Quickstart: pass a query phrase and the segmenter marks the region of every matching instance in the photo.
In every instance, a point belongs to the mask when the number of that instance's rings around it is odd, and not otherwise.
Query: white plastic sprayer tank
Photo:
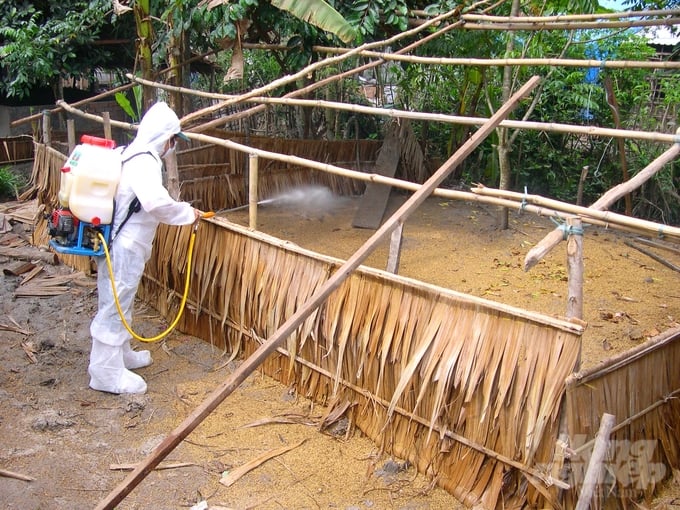
[[[60,190],[58,196],[60,205],[67,208],[81,221],[95,225],[106,225],[112,222],[114,199],[118,184],[120,180],[121,164],[119,155],[112,150],[115,146],[115,141],[84,135],[81,139],[81,144],[75,147],[67,162],[61,171]]]

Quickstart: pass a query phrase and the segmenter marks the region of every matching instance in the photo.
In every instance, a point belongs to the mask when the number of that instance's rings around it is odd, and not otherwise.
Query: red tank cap
[[[116,147],[116,141],[90,135],[81,135],[81,143],[85,144],[98,146],[106,148],[112,149]]]
[[[101,221],[99,217],[93,217],[91,222],[95,227],[100,225]]]

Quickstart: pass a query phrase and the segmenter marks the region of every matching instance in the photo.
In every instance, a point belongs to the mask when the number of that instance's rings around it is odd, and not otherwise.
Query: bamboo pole
[[[113,139],[112,134],[111,121],[110,114],[107,110],[106,112],[102,112],[104,135],[105,140],[106,139],[111,140]]]
[[[576,510],[589,510],[592,498],[599,480],[603,461],[607,452],[609,445],[609,438],[611,430],[615,422],[615,416],[605,413],[602,418],[598,432],[595,444],[585,476],[583,486],[576,506]]]
[[[568,299],[566,317],[571,318],[583,319],[583,237],[581,220],[578,218],[570,218],[567,222],[570,233],[567,242],[568,291]]]
[[[658,248],[669,251],[678,255],[680,255],[680,249],[664,245],[664,244],[652,241],[642,238],[636,238],[635,241],[650,246]]]
[[[465,125],[482,125],[489,118],[460,116],[406,111],[392,108],[381,108],[322,100],[298,99],[286,97],[277,98],[257,96],[243,100],[250,103],[275,104],[314,107],[326,109],[332,109],[396,118],[431,121]],[[645,140],[649,141],[673,143],[677,140],[677,135],[642,131],[561,124],[514,120],[506,120],[501,123],[501,127],[583,135]],[[201,91],[148,81],[128,74],[129,78],[140,84],[152,86],[165,90],[214,99],[228,99],[240,97],[232,95]],[[205,124],[194,128],[188,128],[188,132],[204,131]]]
[[[258,187],[259,159],[256,154],[249,154],[249,173],[248,175],[249,179],[248,183],[249,189],[249,227],[255,231],[257,228],[257,219],[258,197]]]
[[[590,206],[590,209],[597,210],[604,210],[606,209],[627,193],[638,188],[660,170],[667,163],[674,160],[680,153],[680,141],[672,146],[660,156],[628,181],[620,184],[607,191],[600,199]],[[524,269],[526,272],[539,261],[553,248],[561,242],[563,235],[561,229],[556,229],[546,236],[534,247],[529,251],[525,258]],[[680,135],[680,128],[676,134]]]
[[[661,26],[672,26],[680,24],[680,18],[675,17],[666,19],[626,21],[564,22],[536,23],[465,23],[464,29],[469,30],[492,30],[515,31],[532,31],[555,30],[582,30],[591,29],[600,30],[625,29],[638,27]]]
[[[623,242],[628,246],[639,251],[644,254],[663,265],[675,271],[680,272],[680,267],[663,258],[656,254],[651,251],[636,245],[630,240],[627,240]]]
[[[403,222],[399,222],[391,235],[389,250],[388,260],[386,268],[387,271],[396,274],[398,273],[403,235]]]
[[[97,115],[84,112],[75,108],[76,103],[70,105],[62,100],[58,100],[57,104],[60,110],[62,109],[68,112],[93,121],[103,123],[103,117]],[[139,127],[131,123],[113,120],[110,120],[111,125],[125,130],[134,131]]]
[[[247,359],[220,385],[167,437],[160,444],[127,478],[97,505],[97,509],[113,509],[135,487],[188,435],[226,398],[289,336],[298,328],[301,323],[323,303],[328,297],[372,252],[399,222],[407,218],[431,193],[497,126],[501,121],[515,109],[520,100],[526,96],[538,85],[540,78],[535,75],[511,97],[491,118],[488,122],[477,131],[429,178],[427,182],[404,203],[337,271],[330,276],[328,280],[277,329],[268,340]]]
[[[75,123],[74,119],[67,119],[66,123],[67,125],[67,135],[69,155],[73,151],[76,145],[76,140]]]
[[[617,19],[634,17],[637,18],[659,16],[680,15],[680,9],[662,9],[660,10],[632,11],[626,11],[607,13],[579,14],[547,16],[502,16],[471,14],[464,14],[460,17],[467,21],[509,22],[528,23],[559,21],[583,21],[605,19]]]
[[[680,68],[680,62],[656,61],[612,60],[549,58],[494,58],[490,59],[474,58],[428,57],[379,52],[365,50],[360,52],[361,57],[378,58],[388,61],[393,61],[437,65],[461,65],[494,67],[511,65],[516,66],[545,66],[576,67],[581,68],[585,67],[623,69],[671,69]],[[338,47],[334,53],[342,53],[346,50]],[[327,52],[333,53],[330,47]]]
[[[176,152],[173,150],[166,154],[166,155],[163,159],[167,177],[167,191],[174,200],[180,200],[180,189],[179,176]]]
[[[584,278],[583,273],[584,269],[583,254],[583,227],[580,218],[569,218],[567,222],[570,234],[567,240],[567,261],[568,283],[568,292],[566,314],[566,318],[575,318],[583,321],[583,284]],[[581,363],[581,345],[580,347],[574,371],[579,371]]]
[[[47,146],[51,146],[51,115],[48,110],[44,110],[41,114],[42,118],[42,135],[43,143]]]
[[[515,192],[497,190],[479,185],[470,192],[437,188],[432,195],[451,200],[460,200],[512,208],[517,206],[522,211],[528,211],[543,217],[557,217],[565,220],[572,216],[580,216],[589,224],[645,235],[662,235],[670,240],[680,241],[680,228],[623,216],[607,211],[600,211],[589,208],[583,208],[533,195],[519,194]],[[421,188],[420,184],[375,174],[370,174],[342,168],[331,164],[322,163],[295,156],[280,154],[247,146],[228,140],[188,131],[187,136],[196,141],[212,144],[256,155],[262,158],[284,162],[318,170],[344,177],[387,185],[410,191],[416,191]],[[100,122],[102,117],[82,112],[61,101],[64,110]],[[547,207],[534,205],[530,202],[550,205]],[[492,194],[509,198],[498,198],[494,196],[485,196]]]
[[[631,217],[600,209],[578,206],[539,196],[492,188],[488,188],[482,185],[477,185],[471,192],[479,194],[507,198],[516,202],[524,209],[526,202],[547,207],[555,212],[563,212],[580,217],[588,223],[598,220],[597,224],[606,226],[613,225],[644,230],[650,234],[664,237],[668,229],[668,235],[674,239],[680,239],[680,228]]]
[[[115,88],[97,95],[90,98],[78,101],[72,104],[73,107],[78,107],[114,94],[118,92],[126,90],[134,86],[134,83],[130,83],[125,85]],[[10,125],[12,128],[20,125],[40,118],[41,114],[39,113],[13,121]],[[50,110],[50,113],[57,113],[61,110],[61,106]]]

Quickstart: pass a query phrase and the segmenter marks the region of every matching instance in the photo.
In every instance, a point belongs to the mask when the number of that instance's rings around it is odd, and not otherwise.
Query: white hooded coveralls
[[[135,296],[145,265],[151,254],[153,241],[158,224],[181,225],[192,224],[195,219],[194,209],[190,204],[173,200],[162,183],[162,167],[161,156],[167,141],[180,131],[180,123],[174,112],[162,101],[152,106],[141,120],[136,138],[123,152],[122,157],[124,161],[134,154],[140,154],[123,164],[121,178],[115,198],[116,208],[113,229],[115,235],[110,252],[118,299],[128,324],[132,324],[132,312]],[[93,389],[115,393],[142,393],[146,391],[146,385],[142,378],[127,369],[149,365],[151,361],[148,351],[136,352],[130,349],[131,336],[120,319],[115,303],[105,257],[97,257],[98,311],[91,324],[90,329],[93,342],[89,370],[91,378],[90,385]],[[127,214],[128,208],[135,196],[139,199],[141,210],[131,216],[120,231],[115,232]]]

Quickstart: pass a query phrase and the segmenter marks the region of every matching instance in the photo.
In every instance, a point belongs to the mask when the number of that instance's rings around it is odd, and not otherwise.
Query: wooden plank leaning
[[[322,304],[328,297],[372,252],[392,230],[422,204],[432,192],[514,109],[522,98],[526,97],[540,83],[540,77],[534,76],[529,80],[436,171],[332,276],[264,343],[231,374],[228,378],[209,394],[205,400],[179,425],[166,437],[146,459],[138,463],[135,469],[96,506],[98,510],[112,509],[119,503],[186,437],[228,396],[291,334],[299,327],[302,322]]]
[[[602,195],[599,199],[590,206],[589,209],[598,210],[606,210],[618,200],[639,187],[657,173],[666,164],[674,160],[680,153],[680,142],[676,142],[660,156],[629,180],[615,186]],[[560,228],[556,228],[542,239],[539,243],[528,252],[525,258],[524,265],[524,270],[528,271],[552,250],[556,246],[564,239],[564,233]],[[680,137],[680,129],[676,135]]]

